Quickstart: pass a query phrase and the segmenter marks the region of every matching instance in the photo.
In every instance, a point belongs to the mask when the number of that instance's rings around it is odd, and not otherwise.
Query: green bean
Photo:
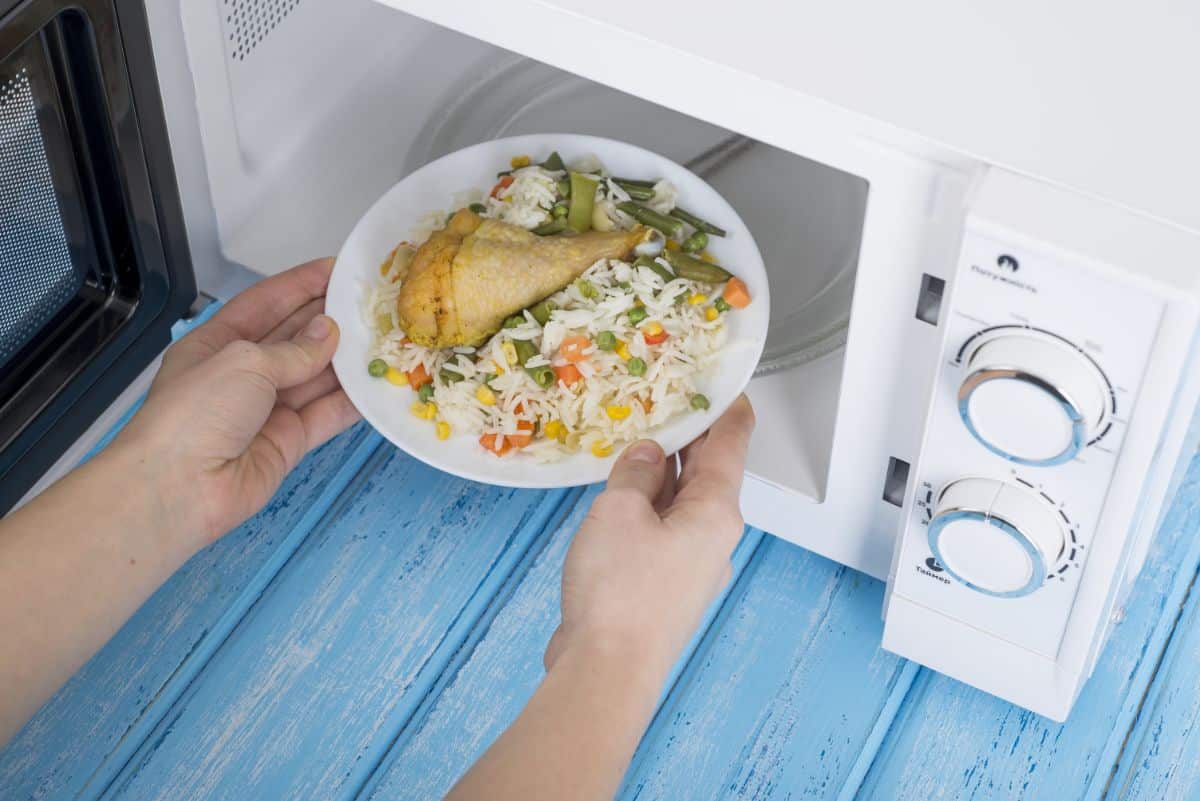
[[[370,376],[378,378],[384,376],[388,369],[387,363],[382,359],[377,358],[370,361],[367,368]]]
[[[616,347],[616,336],[610,331],[605,330],[598,333],[595,341],[598,349],[606,351],[614,351]]]
[[[524,316],[520,314],[507,317],[502,325],[503,329],[512,329],[524,324],[525,320]]]
[[[574,230],[581,233],[591,230],[591,225],[595,193],[598,183],[595,179],[580,173],[570,172],[570,188],[571,192],[567,220],[568,224]]]
[[[564,178],[557,181],[557,194],[563,198],[569,198],[571,194],[571,185],[569,179]]]
[[[554,218],[532,229],[532,233],[541,236],[546,236],[561,233],[566,230],[568,226],[567,221],[561,218]]]
[[[733,307],[722,297],[718,297],[713,304],[717,311],[722,313],[730,311]]]
[[[552,151],[549,157],[539,165],[544,169],[551,171],[560,171],[565,169],[565,165],[561,157],[557,151]]]
[[[510,176],[513,172],[513,169],[501,171],[496,174],[497,180],[506,176]]]
[[[721,237],[725,237],[728,232],[702,219],[679,207],[675,207],[670,213],[671,216],[688,223],[693,227],[710,235]]]
[[[536,346],[530,340],[520,340],[514,339],[513,342],[518,358],[518,362],[523,366],[530,359],[537,355],[539,352]]]
[[[722,283],[733,277],[731,273],[716,265],[677,251],[665,251],[665,257],[679,277],[691,280],[708,283]]]
[[[643,376],[648,368],[644,360],[639,357],[632,357],[627,363],[627,370],[631,376]]]
[[[709,240],[707,234],[701,230],[697,230],[681,243],[681,249],[687,253],[697,253],[703,251],[708,245]]]
[[[640,267],[646,267],[654,272],[666,282],[674,280],[676,276],[666,267],[661,264],[657,258],[648,256],[640,256],[635,260],[634,265]]]
[[[432,383],[426,383],[421,386],[418,391],[418,397],[421,402],[426,403],[431,399],[434,394],[434,388]]]
[[[643,188],[653,188],[657,182],[652,180],[633,179],[614,177],[612,180],[619,185],[626,185],[626,184]]]
[[[551,216],[556,219],[566,217],[568,213],[568,209],[567,205],[560,203],[556,203],[551,209]]]
[[[617,204],[617,208],[633,217],[639,222],[659,230],[668,236],[677,239],[681,237],[684,229],[682,223],[678,220],[655,211],[632,201],[627,201]]]
[[[464,376],[455,370],[444,368],[440,371],[440,376],[445,385],[449,385],[464,380]]]
[[[554,385],[557,378],[556,374],[552,367],[548,365],[544,365],[536,368],[526,368],[526,372],[540,388],[546,389]]]
[[[487,211],[487,207],[482,203],[476,202],[472,203],[468,206],[469,210],[476,214],[481,214]]]
[[[691,408],[698,410],[704,410],[710,408],[710,401],[705,395],[697,393],[692,396],[690,400]]]
[[[627,316],[630,324],[635,326],[639,323],[645,320],[648,314],[644,308],[636,306],[627,311]]]
[[[613,178],[612,181],[632,198],[639,201],[647,201],[654,198],[655,193],[652,188],[640,185],[623,179]]]
[[[544,299],[530,308],[530,313],[540,325],[546,325],[550,318],[552,311],[558,308],[554,302],[548,299]]]

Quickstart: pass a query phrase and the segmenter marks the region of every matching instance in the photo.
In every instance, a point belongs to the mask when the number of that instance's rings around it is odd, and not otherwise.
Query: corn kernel
[[[720,315],[716,308],[711,306],[706,308],[704,312],[705,319],[710,322],[717,320]]]
[[[565,443],[568,433],[565,424],[558,420],[551,420],[544,425],[544,433],[547,438],[554,439],[561,443]]]
[[[631,357],[631,354],[626,343],[622,341],[618,341],[614,350],[619,357],[624,361],[629,361]]]
[[[425,419],[425,402],[417,401],[410,406],[411,413],[416,417],[420,419]]]
[[[505,359],[510,366],[517,364],[518,358],[515,346],[512,342],[506,341],[501,345]]]
[[[388,382],[396,386],[409,386],[407,374],[393,367],[389,367],[385,373],[385,377]]]
[[[531,163],[531,158],[527,155],[519,155],[511,158],[510,165],[513,170],[529,166]]]
[[[600,459],[611,455],[613,448],[612,444],[607,442],[606,440],[598,440],[592,443],[590,450],[592,454]]]
[[[425,405],[425,412],[424,419],[432,421],[436,418],[438,410],[437,404],[428,401]]]
[[[708,300],[707,296],[701,293],[697,293],[690,296],[688,299],[689,305],[701,305]]]
[[[491,389],[482,383],[476,391],[475,395],[478,401],[487,406],[495,405],[496,401],[495,395]]]
[[[615,421],[623,420],[629,417],[631,410],[629,406],[619,405],[610,405],[606,407],[606,412],[609,418]]]
[[[443,421],[439,421],[436,425],[436,435],[438,440],[446,440],[449,438],[451,431],[450,423]]]
[[[711,253],[706,250],[699,254],[699,257],[703,260],[709,263],[716,263],[716,259],[712,255]]]
[[[672,239],[668,239],[666,243],[666,249],[673,251],[680,251],[680,244]]]
[[[506,372],[504,368],[500,363],[493,359],[491,362],[495,369],[496,375],[502,375]]]
[[[663,333],[664,329],[660,323],[656,321],[649,322],[641,329],[643,334],[649,336],[653,337]]]
[[[502,198],[502,202],[508,203],[512,203],[514,198],[510,195],[509,195]]]

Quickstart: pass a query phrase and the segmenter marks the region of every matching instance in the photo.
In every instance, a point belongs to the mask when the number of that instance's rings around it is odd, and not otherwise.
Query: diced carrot
[[[731,277],[726,284],[722,296],[729,305],[736,308],[745,308],[750,304],[751,298],[746,284],[740,279],[736,277]]]
[[[502,443],[497,446],[498,435],[494,434],[485,434],[479,438],[480,444],[487,450],[498,456],[502,456],[512,448],[512,444],[509,437],[504,437]]]
[[[583,379],[582,372],[573,364],[569,363],[565,365],[553,367],[558,381],[563,383],[568,387],[572,386],[577,382]]]
[[[660,344],[666,340],[669,336],[660,323],[653,321],[642,327],[641,332],[645,343],[650,346]]]
[[[560,346],[559,353],[564,359],[573,364],[584,360],[586,357],[583,352],[591,343],[588,337],[581,335],[574,335],[564,338]]]
[[[518,420],[517,425],[519,433],[514,435],[512,434],[505,436],[505,440],[514,448],[520,449],[532,443],[535,426],[532,421]]]
[[[514,178],[510,175],[506,175],[501,178],[493,188],[490,193],[490,197],[497,198],[502,191],[514,182]]]
[[[422,364],[418,364],[415,368],[408,372],[409,383],[412,389],[417,390],[422,386],[432,382],[432,378]]]

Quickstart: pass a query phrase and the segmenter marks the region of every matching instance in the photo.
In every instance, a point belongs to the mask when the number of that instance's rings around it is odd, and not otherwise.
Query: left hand
[[[333,259],[310,262],[260,282],[234,299],[168,350],[143,406],[112,446],[132,458],[157,488],[160,506],[172,529],[194,534],[196,548],[205,546],[255,513],[265,504],[304,455],[360,419],[329,366],[339,338],[335,321],[321,313]]]

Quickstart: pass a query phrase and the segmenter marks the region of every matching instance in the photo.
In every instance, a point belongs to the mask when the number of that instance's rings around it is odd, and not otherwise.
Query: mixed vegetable
[[[710,237],[726,237],[727,231],[675,205],[666,214],[645,204],[654,201],[660,181],[615,177],[569,170],[556,151],[537,166],[566,175],[557,181],[554,201],[544,208],[545,220],[529,230],[540,236],[580,234],[603,224],[605,209],[614,210],[661,232],[668,238],[660,256],[638,256],[632,266],[651,270],[667,285],[679,278],[711,286],[714,291],[684,291],[669,301],[695,307],[702,320],[712,323],[733,310],[747,307],[752,300],[746,283],[720,265],[709,250]],[[495,407],[499,399],[491,381],[508,369],[519,368],[542,390],[557,386],[575,393],[591,373],[583,363],[597,350],[617,354],[629,376],[640,377],[647,373],[647,360],[630,353],[629,343],[607,329],[592,336],[574,333],[561,339],[553,359],[546,359],[532,340],[509,338],[500,344],[504,364],[483,358],[476,365],[474,398],[484,407]],[[398,386],[409,386],[418,394],[410,409],[413,415],[434,424],[437,439],[449,439],[451,423],[439,418],[434,386],[449,386],[465,379],[449,361],[433,377],[421,364],[405,374],[378,357],[368,363],[368,374]],[[478,439],[484,449],[498,456],[527,446],[539,437],[578,447],[578,435],[561,420],[518,420],[517,434],[485,434]],[[658,348],[668,341],[670,334],[639,302],[624,313],[626,339],[631,327],[648,348]],[[505,321],[502,332],[534,322],[545,327],[559,305],[548,297]],[[529,155],[513,157],[510,170],[499,173],[488,197],[502,202],[515,180],[513,173],[532,164]],[[571,286],[578,297],[595,302],[604,291],[582,277]],[[632,412],[631,406],[611,403],[603,411],[613,421],[625,420]],[[611,454],[614,444],[598,439],[588,448],[597,458]],[[705,410],[711,405],[707,397],[696,392],[689,397],[690,409]],[[637,401],[648,414],[653,404],[648,396]],[[489,207],[473,202],[471,210],[483,215]],[[517,416],[524,414],[521,403],[517,405]]]

